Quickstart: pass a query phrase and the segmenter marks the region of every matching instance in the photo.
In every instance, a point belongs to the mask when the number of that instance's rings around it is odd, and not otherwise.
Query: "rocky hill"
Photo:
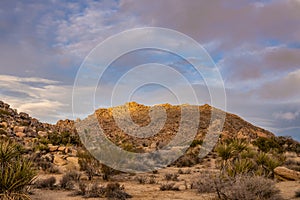
[[[182,115],[182,107],[189,109],[189,105],[174,106],[169,104],[156,105],[152,107],[139,104],[134,102],[131,102],[124,105],[111,108],[102,108],[95,111],[95,113],[100,125],[109,139],[119,146],[128,151],[141,152],[149,152],[164,147],[176,134],[180,127],[180,122]],[[21,143],[28,154],[33,154],[41,168],[49,168],[49,165],[60,166],[62,171],[73,167],[78,168],[78,164],[77,151],[82,145],[76,130],[74,120],[60,120],[55,124],[42,123],[23,112],[19,112],[0,100],[0,138],[11,138]],[[199,119],[199,123],[196,135],[189,151],[196,155],[200,148],[209,127],[212,113],[216,114],[216,117],[225,116],[224,126],[220,135],[220,140],[231,138],[242,138],[251,142],[255,141],[259,138],[276,138],[271,132],[255,126],[247,122],[236,115],[225,112],[207,105],[191,107],[198,109],[200,114]],[[137,137],[126,134],[127,131],[131,132],[134,127],[130,126],[126,126],[127,130],[120,128],[114,119],[118,118],[119,123],[126,122],[126,109],[129,109],[131,118],[135,125],[145,127],[151,123],[151,111],[155,106],[166,111],[166,117],[164,125],[157,122],[152,123],[153,132],[151,136],[144,138]],[[194,114],[188,110],[185,114],[188,121],[193,121],[195,118]],[[162,112],[155,112],[155,121],[163,118]],[[190,126],[186,126],[183,130],[188,134]],[[292,141],[291,145],[295,145],[295,141]],[[48,167],[44,166],[48,161]]]
[[[101,126],[107,136],[115,143],[123,147],[129,144],[136,148],[148,148],[153,149],[168,143],[176,134],[180,126],[181,114],[181,110],[182,106],[189,107],[189,105],[175,106],[169,104],[155,105],[154,107],[142,105],[135,102],[131,102],[124,105],[106,109],[103,108],[96,111],[96,115]],[[228,113],[212,107],[206,104],[202,106],[196,106],[200,113],[199,118],[199,124],[197,133],[195,137],[195,141],[201,141],[207,133],[208,128],[211,122],[211,116],[213,111],[216,119],[216,120],[220,117],[224,116],[225,118],[223,129],[220,136],[224,139],[229,138],[243,138],[247,140],[252,141],[260,137],[269,138],[276,137],[271,132],[255,126],[247,122],[238,116],[233,114]],[[166,110],[166,118],[165,123],[160,130],[159,127],[159,123],[154,124],[150,129],[159,130],[151,136],[146,138],[142,138],[131,136],[125,133],[134,132],[134,126],[128,125],[126,117],[126,110],[129,109],[131,118],[134,123],[142,127],[148,126],[151,121],[149,114],[150,110],[155,107],[160,107]],[[155,119],[163,119],[163,114],[160,112],[155,112]],[[120,123],[127,124],[126,129],[118,127]],[[190,111],[189,115],[189,119],[194,120],[195,116]],[[118,119],[118,125],[115,119]]]

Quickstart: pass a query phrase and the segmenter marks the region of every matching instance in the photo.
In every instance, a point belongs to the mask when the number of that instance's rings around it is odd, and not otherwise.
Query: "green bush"
[[[49,144],[50,143],[54,145],[68,145],[66,144],[79,145],[77,146],[81,145],[81,141],[78,135],[74,135],[69,132],[64,132],[60,133],[54,132],[48,135]]]
[[[191,147],[195,147],[203,144],[203,140],[193,140],[190,146]]]
[[[31,184],[36,174],[31,161],[22,157],[22,151],[20,151],[21,147],[14,142],[7,140],[2,140],[0,143],[0,175],[1,173],[0,180],[0,195],[1,199],[21,199],[19,200],[27,199],[31,198],[26,194],[25,190],[27,186]]]
[[[267,153],[268,152],[272,149],[275,149],[279,151],[282,151],[282,148],[279,143],[274,136],[274,138],[268,138],[260,137],[254,141],[253,144],[257,146],[260,150]]]

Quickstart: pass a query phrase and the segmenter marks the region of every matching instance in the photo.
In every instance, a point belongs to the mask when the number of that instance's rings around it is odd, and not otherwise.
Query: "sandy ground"
[[[191,174],[180,174],[179,181],[174,182],[180,187],[180,191],[160,191],[160,185],[167,182],[164,179],[164,175],[167,173],[177,173],[179,168],[172,167],[164,169],[159,170],[158,174],[153,174],[151,173],[132,176],[128,175],[119,175],[115,176],[113,181],[118,182],[125,187],[125,191],[129,194],[133,196],[132,200],[174,200],[210,200],[214,199],[214,194],[198,194],[196,190],[190,188],[192,182],[197,179],[198,174],[203,170],[207,169],[207,166],[197,165],[191,168],[180,168],[184,171],[191,170]],[[31,196],[33,200],[79,200],[86,199],[79,196],[72,195],[75,191],[51,190],[45,190],[33,189],[34,195]],[[288,181],[284,182],[277,182],[276,187],[281,190],[281,194],[286,200],[291,199],[295,200],[300,198],[295,198],[295,193],[300,187],[300,182],[294,181]],[[139,184],[135,177],[139,176],[155,176],[156,184]],[[103,182],[100,177],[97,181],[104,185],[108,182]],[[53,175],[42,175],[38,178],[46,178]],[[58,181],[62,175],[54,175]],[[90,200],[100,199],[102,198],[90,198]]]

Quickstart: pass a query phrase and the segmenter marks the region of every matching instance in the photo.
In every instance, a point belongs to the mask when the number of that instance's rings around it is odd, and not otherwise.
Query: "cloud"
[[[298,111],[294,112],[290,112],[280,113],[274,113],[273,116],[277,119],[290,120],[294,120],[299,116],[300,112]]]
[[[260,87],[257,94],[261,97],[265,99],[273,100],[277,100],[281,101],[286,100],[292,101],[295,100],[299,101],[300,99],[300,86],[299,88],[300,82],[300,69],[297,70],[289,73],[285,76],[281,78],[270,81]]]
[[[0,75],[0,84],[1,88],[0,93],[0,99],[7,102],[20,111],[26,112],[39,119],[43,121],[54,122],[61,118],[66,118],[70,116],[71,108],[71,98],[72,87],[70,86],[62,85],[57,81],[35,77],[23,77],[4,75]]]
[[[299,18],[299,11],[300,3],[292,0],[284,1],[271,1],[260,6],[252,1],[240,1],[236,0],[228,2],[217,0],[207,2],[190,0],[188,1],[172,0],[149,2],[145,0],[141,0],[137,2],[132,0],[121,0],[121,11],[125,12],[129,15],[133,13],[139,16],[141,20],[150,25],[170,27],[188,34],[200,41],[205,42],[217,39],[222,41],[223,49],[234,48],[244,43],[248,43],[255,42],[259,39],[268,38],[275,38],[282,41],[299,41],[299,35],[296,34],[300,29],[297,25]]]

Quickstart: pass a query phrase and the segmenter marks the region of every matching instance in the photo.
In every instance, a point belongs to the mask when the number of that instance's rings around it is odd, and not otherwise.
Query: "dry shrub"
[[[170,173],[166,173],[168,174],[165,174],[165,180],[170,181],[179,181],[178,176],[179,178],[179,174],[173,173],[174,174]]]
[[[178,172],[178,174],[191,174],[191,170],[189,169],[185,170],[185,171],[181,169],[179,169]]]
[[[70,190],[74,188],[74,180],[67,174],[65,174],[60,181],[60,186],[63,190],[64,189]]]
[[[147,180],[147,177],[145,176],[139,176],[135,178],[137,179],[135,180],[137,180],[139,184],[146,184]]]
[[[107,197],[109,199],[124,200],[128,198],[132,198],[133,197],[124,191],[124,187],[122,185],[121,187],[119,183],[110,183],[108,184],[107,185],[105,191],[105,197]]]
[[[108,183],[106,187],[103,186],[98,184],[99,183],[89,184],[81,182],[79,184],[79,190],[74,194],[78,195],[82,195],[85,198],[103,198],[105,197],[109,199],[122,200],[129,198],[133,197],[124,191],[124,187],[122,186],[118,183]]]
[[[51,177],[44,179],[37,180],[34,185],[38,188],[46,188],[53,189],[56,182],[56,178],[52,176],[53,177]]]
[[[283,198],[279,195],[279,191],[275,186],[275,182],[269,179],[263,177],[257,176],[239,176],[232,180],[231,179],[230,188],[223,192],[228,199],[234,199],[255,200],[260,199],[267,200],[280,200]]]
[[[169,190],[175,191],[179,191],[179,187],[174,185],[176,184],[172,182],[171,183],[167,183],[161,184],[160,189],[162,191],[171,191]]]
[[[298,198],[300,197],[300,189],[295,192],[295,197]]]
[[[264,177],[259,176],[239,175],[235,177],[222,177],[218,175],[216,176],[209,175],[206,173],[201,176],[199,180],[195,183],[193,183],[192,188],[196,188],[199,193],[216,193],[219,199],[228,200],[241,200],[239,199],[248,200],[282,200],[282,198],[279,194],[279,190],[275,186],[275,182],[271,180]]]

